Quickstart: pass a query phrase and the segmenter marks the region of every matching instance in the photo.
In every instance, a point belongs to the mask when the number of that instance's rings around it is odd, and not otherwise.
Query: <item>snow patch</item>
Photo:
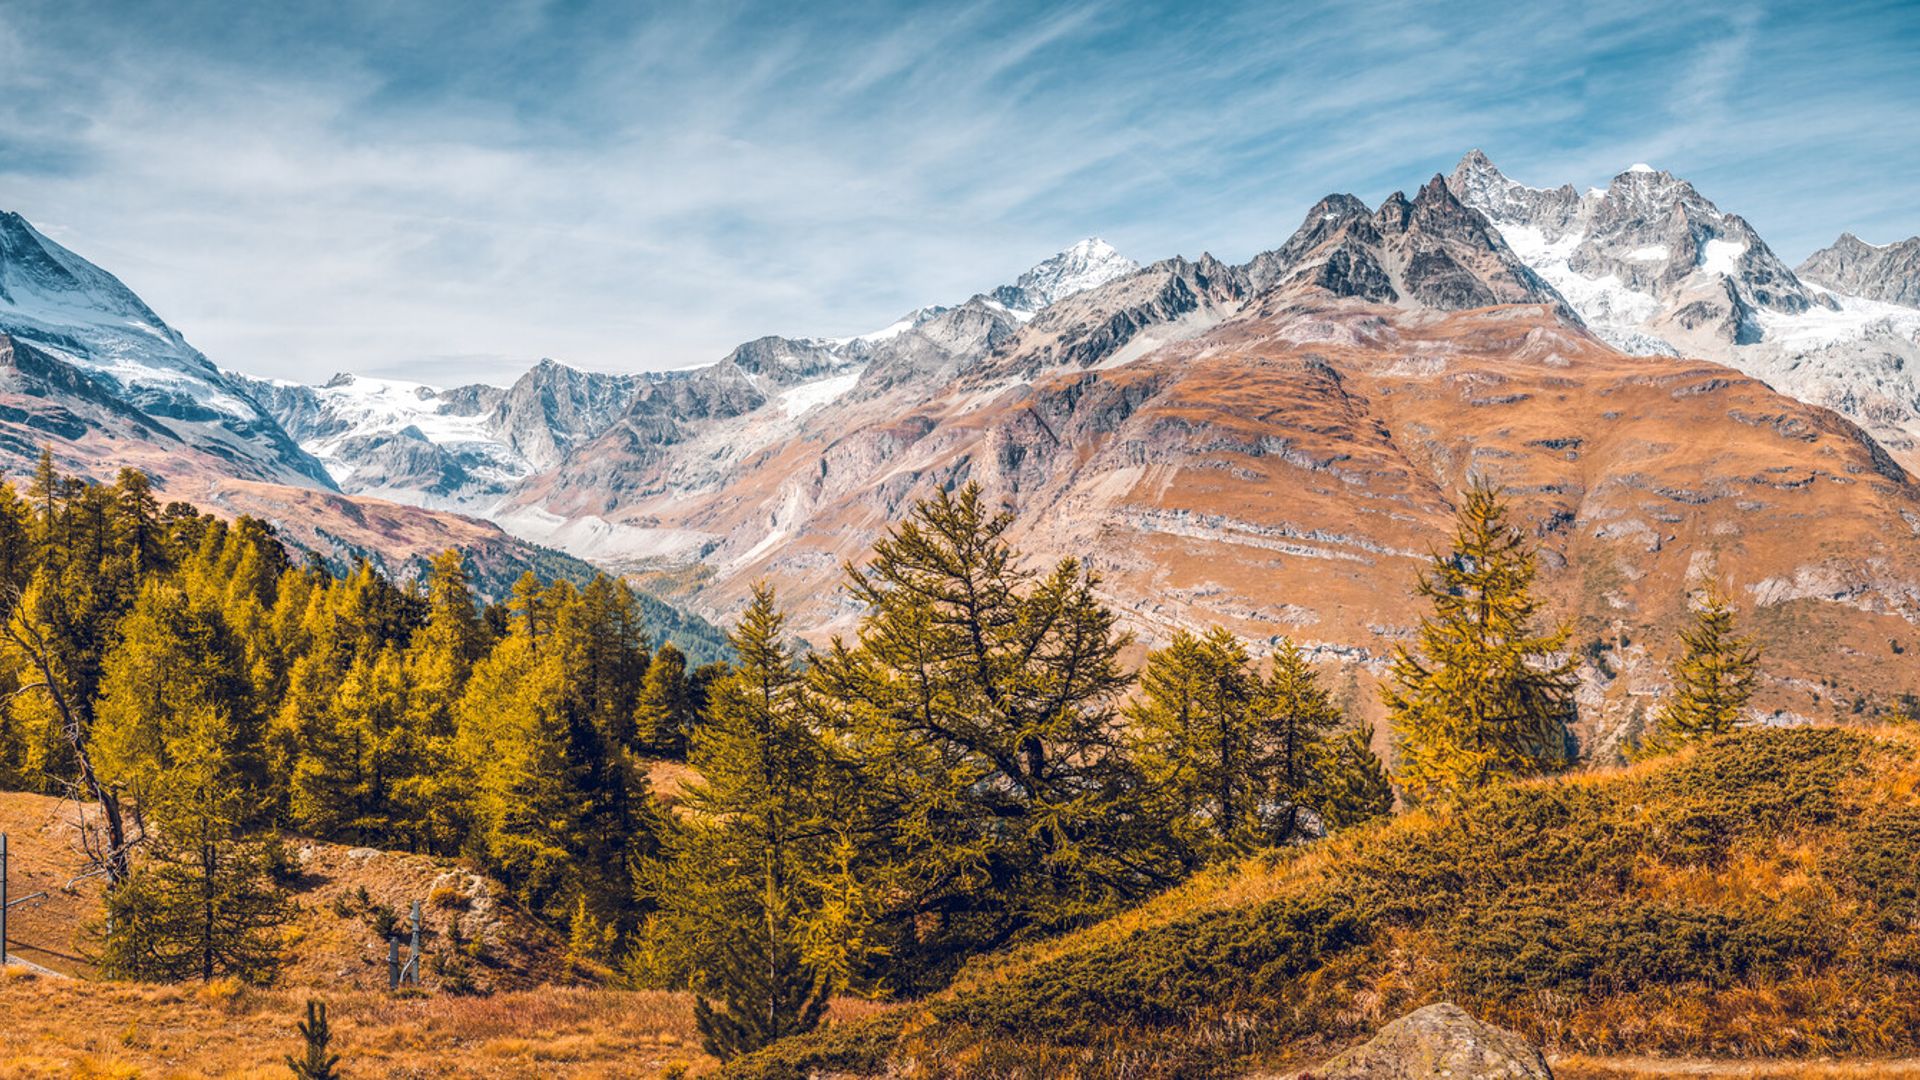
[[[1670,257],[1670,250],[1667,245],[1659,244],[1641,247],[1629,253],[1628,258],[1637,261],[1664,261]]]
[[[1641,173],[1639,174],[1654,173],[1656,170],[1650,165],[1643,162],[1638,162],[1631,165],[1626,171],[1630,173]]]
[[[775,399],[787,418],[795,418],[810,410],[827,404],[843,396],[853,388],[864,370],[864,366],[842,374],[792,387],[780,393]]]
[[[1700,267],[1709,273],[1733,276],[1737,274],[1738,260],[1747,252],[1747,245],[1743,242],[1731,241],[1716,238],[1708,241],[1705,246]]]

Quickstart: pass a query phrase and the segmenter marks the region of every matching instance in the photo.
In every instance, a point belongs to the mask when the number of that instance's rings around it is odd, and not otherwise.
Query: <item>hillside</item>
[[[294,910],[282,930],[282,984],[298,987],[377,990],[387,985],[387,947],[378,930],[386,916],[403,920],[412,901],[422,901],[424,924],[422,986],[429,990],[505,991],[570,981],[562,940],[516,907],[499,884],[455,861],[288,837],[286,887]],[[87,866],[78,849],[75,802],[26,793],[0,791],[0,830],[10,834],[11,892],[16,900],[41,892],[46,897],[14,908],[9,946],[21,958],[61,974],[91,976],[101,914],[101,879],[77,880]]]
[[[1310,1065],[1424,1003],[1450,999],[1563,1055],[1693,1055],[1718,1058],[1891,1057],[1920,1050],[1920,901],[1912,869],[1920,853],[1920,735],[1910,730],[1751,729],[1659,762],[1483,791],[1454,811],[1419,811],[1333,839],[1205,874],[1135,911],[1074,934],[973,963],[947,992],[857,1024],[816,1034],[735,1064],[731,1077],[787,1077],[815,1067],[856,1075],[1059,1077],[1227,1076]],[[1636,1075],[1629,1069],[1568,1075]],[[1783,1069],[1753,1075],[1819,1075]]]

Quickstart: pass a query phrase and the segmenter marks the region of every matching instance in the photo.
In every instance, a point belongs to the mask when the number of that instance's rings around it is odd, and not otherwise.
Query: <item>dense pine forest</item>
[[[797,645],[770,590],[758,590],[730,636],[734,662],[693,667],[670,643],[653,647],[635,594],[604,575],[582,585],[524,577],[503,604],[478,602],[456,551],[439,556],[424,584],[394,584],[363,564],[343,573],[292,556],[267,524],[158,503],[145,476],[128,469],[111,485],[60,477],[46,460],[22,491],[0,484],[1,785],[69,795],[88,809],[90,855],[110,882],[97,946],[104,971],[135,979],[274,978],[289,834],[465,858],[508,885],[517,903],[566,936],[577,970],[636,985],[693,989],[707,1047],[724,1060],[817,1025],[832,995],[913,996],[944,986],[968,958],[1121,912],[1221,860],[1325,835],[1412,802],[1450,800],[1492,782],[1566,767],[1573,686],[1565,631],[1543,625],[1532,552],[1492,489],[1466,492],[1452,546],[1416,585],[1432,608],[1415,645],[1395,655],[1384,692],[1400,769],[1390,778],[1366,725],[1345,713],[1301,648],[1284,639],[1265,657],[1223,630],[1175,636],[1133,672],[1122,661],[1131,643],[1089,569],[1070,559],[1037,571],[1004,538],[1014,519],[973,487],[932,496],[887,534],[846,583],[866,612],[854,634],[813,652]],[[1752,691],[1758,655],[1718,596],[1706,599],[1644,753],[1729,729]],[[670,806],[649,788],[650,766],[682,759],[697,778]]]

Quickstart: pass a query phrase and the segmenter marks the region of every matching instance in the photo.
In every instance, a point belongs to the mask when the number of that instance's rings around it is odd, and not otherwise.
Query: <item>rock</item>
[[[1438,1003],[1419,1009],[1384,1026],[1371,1041],[1349,1050],[1318,1067],[1298,1073],[1295,1080],[1428,1080],[1432,1078],[1458,1078],[1462,1080],[1551,1080],[1552,1073],[1541,1053],[1515,1034],[1480,1022],[1452,1003]]]
[[[374,858],[382,854],[378,849],[367,847],[353,848],[347,852],[347,857],[354,862],[363,862]]]

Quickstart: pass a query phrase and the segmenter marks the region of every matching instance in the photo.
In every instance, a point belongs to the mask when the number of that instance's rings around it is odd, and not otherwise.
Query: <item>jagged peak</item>
[[[1456,168],[1456,172],[1465,171],[1487,172],[1498,175],[1500,171],[1493,161],[1478,147],[1469,150],[1461,159]]]

